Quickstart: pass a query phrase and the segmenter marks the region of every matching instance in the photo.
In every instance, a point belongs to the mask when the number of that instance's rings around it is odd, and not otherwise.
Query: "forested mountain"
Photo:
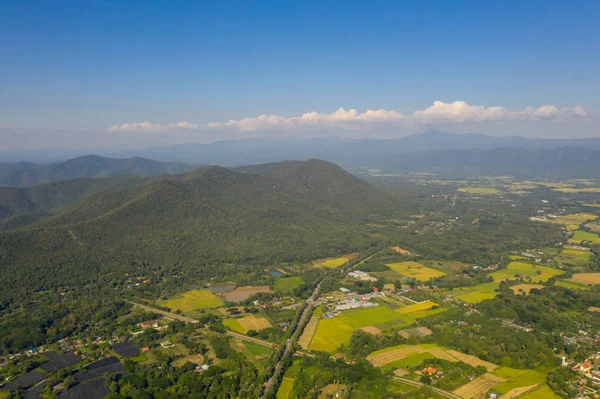
[[[107,158],[94,155],[88,155],[61,162],[44,165],[27,162],[9,163],[0,164],[0,186],[10,186],[14,187],[27,186],[61,180],[85,177],[102,177],[128,174],[142,177],[166,174],[178,174],[190,171],[193,167],[181,163],[163,162],[141,158],[129,158],[125,159]]]

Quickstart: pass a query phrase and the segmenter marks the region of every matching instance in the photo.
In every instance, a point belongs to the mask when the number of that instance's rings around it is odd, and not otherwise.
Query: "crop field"
[[[529,387],[527,389],[533,389],[533,386],[537,384],[543,384],[546,380],[546,374],[535,370],[524,370],[507,367],[501,367],[493,372],[493,374],[506,379],[507,381],[497,385],[497,386],[493,388],[501,393],[506,394],[517,388]]]
[[[551,268],[550,267],[533,265],[529,263],[513,261],[509,263],[505,269],[499,270],[491,274],[495,282],[498,282],[509,279],[516,279],[517,275],[527,280],[529,278],[535,282],[539,281],[544,282],[548,281],[552,277],[564,273],[562,270]]]
[[[574,274],[571,278],[566,280],[566,281],[580,284],[589,285],[595,285],[600,284],[600,273],[576,273],[578,274]]]
[[[552,221],[553,223],[565,225],[569,230],[576,230],[579,226],[587,221],[595,220],[597,217],[596,215],[589,213],[576,213],[578,214],[573,214],[560,216]]]
[[[432,308],[433,306],[437,306],[437,304],[431,301],[425,301],[423,302],[407,306],[397,309],[395,311],[401,314],[408,314],[414,312],[425,310]]]
[[[236,332],[245,334],[248,330],[255,330],[257,331],[266,328],[271,327],[270,322],[266,318],[259,316],[254,315],[250,314],[241,318],[232,318],[223,320],[223,324],[227,327]]]
[[[529,294],[532,288],[533,289],[537,289],[541,290],[545,287],[543,285],[531,284],[520,284],[510,287],[513,291],[516,294]]]
[[[187,292],[180,295],[157,303],[160,305],[166,307],[174,311],[179,310],[184,313],[185,313],[200,309],[214,308],[222,306],[223,302],[211,292],[207,290],[195,290]]]
[[[587,241],[594,244],[600,244],[600,237],[598,234],[590,232],[580,230],[576,230],[574,233],[573,237],[569,239],[569,242],[573,242],[574,243],[579,244],[583,241]]]
[[[554,191],[559,191],[565,193],[600,193],[600,188],[596,187],[587,187],[583,188],[555,188]]]
[[[474,356],[465,354],[454,350],[448,350],[447,353],[452,356],[464,363],[468,364],[474,367],[480,366],[484,366],[489,372],[493,371],[499,367],[494,364],[480,359]]]
[[[479,187],[460,187],[462,188],[458,188],[458,191],[471,194],[482,195],[492,195],[499,194],[502,192],[501,191],[495,188]]]
[[[289,292],[293,290],[303,284],[304,282],[301,277],[283,277],[275,279],[274,287],[275,292]]]
[[[324,267],[332,268],[336,268],[341,266],[349,262],[349,259],[342,257],[338,258],[335,258],[317,261],[317,265],[326,266]]]
[[[582,205],[584,205],[584,206],[596,208],[600,208],[600,204],[588,203]]]
[[[545,384],[543,384],[536,389],[525,394],[520,399],[561,399],[561,397],[557,395]]]
[[[245,300],[251,296],[257,293],[272,293],[273,291],[267,286],[245,286],[241,287],[236,287],[233,291],[227,292],[221,294],[227,301],[234,302],[240,302]]]
[[[496,297],[497,293],[495,290],[498,289],[500,284],[497,282],[493,282],[491,283],[485,283],[474,286],[469,288],[471,292],[459,295],[456,298],[462,301],[470,303],[478,303],[484,300],[488,299],[492,299]]]
[[[290,394],[294,384],[295,379],[290,377],[283,377],[283,378],[280,385],[278,390],[276,396],[277,399],[288,399],[289,395]]]
[[[505,379],[494,375],[489,373],[486,373],[480,377],[456,389],[453,393],[466,399],[478,398],[483,397],[487,391],[499,383],[506,381]]]
[[[561,280],[557,280],[555,283],[556,287],[557,286],[563,287],[569,289],[590,290],[590,286],[583,284],[577,283],[571,282],[573,281]]]
[[[356,309],[345,311],[341,315],[328,319],[320,319],[315,332],[309,345],[309,349],[332,353],[342,344],[348,344],[353,331],[364,327],[371,326],[378,328],[380,330],[386,330],[393,327],[399,327],[411,324],[415,320],[410,317],[399,313],[384,306],[379,306],[367,309]]]
[[[590,261],[592,254],[590,251],[579,250],[573,249],[564,249],[556,259],[559,265],[571,266],[576,267],[583,267],[588,265]]]
[[[440,277],[445,275],[445,273],[425,266],[419,263],[411,261],[403,262],[388,264],[386,266],[390,267],[393,271],[401,275],[414,278],[420,281],[427,281],[431,278]]]
[[[309,348],[310,344],[318,326],[319,322],[319,317],[312,317],[307,324],[303,332],[298,341],[301,347],[305,350]]]

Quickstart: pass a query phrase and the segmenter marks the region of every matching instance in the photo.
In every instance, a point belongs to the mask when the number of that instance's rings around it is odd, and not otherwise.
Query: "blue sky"
[[[3,1],[0,8],[0,128],[73,131],[92,135],[99,145],[110,126],[126,126],[123,131],[169,135],[184,140],[207,140],[257,134],[265,130],[294,134],[308,126],[297,121],[257,125],[252,131],[235,124],[208,128],[206,124],[269,115],[294,118],[311,111],[327,115],[341,108],[364,111],[382,109],[407,115],[401,123],[360,123],[351,127],[317,122],[309,128],[314,134],[376,135],[393,130],[400,134],[434,127],[457,131],[475,130],[497,134],[600,136],[595,119],[600,107],[600,1],[411,2],[393,1],[296,1],[209,1]],[[471,106],[502,107],[511,117],[439,119],[415,122],[414,113],[431,108],[436,100],[448,105],[460,100]],[[549,105],[557,107],[552,117],[527,117],[514,113]],[[192,124],[184,129],[170,126],[183,121]],[[151,129],[135,124],[143,122],[150,122]],[[107,144],[119,130],[114,128]],[[462,107],[465,113],[478,111]],[[572,111],[581,106],[585,113]]]

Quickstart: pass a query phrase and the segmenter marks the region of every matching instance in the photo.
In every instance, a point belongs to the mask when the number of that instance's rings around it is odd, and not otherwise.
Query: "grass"
[[[392,370],[400,368],[412,367],[417,366],[426,360],[436,358],[434,355],[428,352],[424,352],[418,353],[411,354],[407,356],[402,359],[391,362],[382,367],[382,370],[386,371],[387,370]]]
[[[592,255],[591,251],[587,251],[572,249],[564,249],[556,259],[559,265],[569,266],[576,267],[584,267],[588,265],[591,259]]]
[[[574,243],[579,244],[584,241],[587,241],[594,244],[600,244],[600,237],[598,234],[590,232],[580,230],[576,230],[574,233],[573,237],[569,239],[569,241]]]
[[[437,304],[431,301],[427,301],[423,302],[407,306],[398,309],[395,311],[401,314],[408,314],[414,312],[425,310],[432,308],[433,306],[437,306]]]
[[[544,288],[544,286],[543,285],[531,284],[517,284],[519,285],[511,286],[511,288],[515,294],[520,294],[524,293],[528,295],[532,289],[536,289],[540,290]]]
[[[528,280],[536,282],[540,281],[545,282],[551,278],[564,272],[560,270],[544,266],[539,266],[523,262],[514,261],[509,263],[505,269],[499,270],[491,274],[495,282],[498,282],[509,279],[516,279],[517,275],[524,278],[524,280]]]
[[[458,188],[458,191],[471,194],[484,195],[492,195],[499,194],[502,192],[501,191],[495,188],[479,187],[460,187],[462,188]]]
[[[247,348],[251,354],[255,356],[270,355],[272,352],[272,348],[262,345],[253,342],[243,341],[243,343]]]
[[[405,326],[413,323],[414,319],[406,315],[401,314],[384,306],[373,307],[375,308],[363,309],[356,309],[345,311],[340,315],[330,319],[320,319],[308,349],[333,353],[342,344],[347,345],[350,341],[353,330],[372,325],[382,330],[386,330],[395,327]]]
[[[274,290],[277,292],[288,292],[292,291],[302,285],[304,282],[301,277],[287,277],[283,278],[276,278],[274,285]]]
[[[222,306],[223,302],[216,296],[208,290],[192,290],[194,291],[189,291],[180,295],[157,303],[161,306],[167,307],[173,311],[179,310],[184,313],[185,313],[200,309],[215,308]]]
[[[393,271],[397,273],[405,276],[414,278],[420,281],[427,281],[432,278],[444,276],[445,273],[425,266],[419,263],[411,261],[406,262],[402,262],[398,263],[386,264],[386,266],[390,267]]]
[[[580,284],[589,285],[595,285],[600,284],[600,273],[578,273],[573,275],[570,279],[566,280],[566,281]]]
[[[223,320],[223,325],[231,329],[232,331],[244,334],[250,330],[255,330],[257,331],[266,328],[271,327],[271,325],[267,319],[263,317],[259,316],[252,315],[248,315],[241,318],[232,318]]]
[[[490,283],[485,283],[470,287],[471,290],[472,291],[458,296],[456,298],[465,302],[474,303],[478,303],[483,301],[487,299],[491,299],[495,298],[497,294],[495,290],[499,288],[499,282],[494,282]]]
[[[345,257],[339,257],[341,258],[336,258],[317,261],[316,263],[319,265],[325,266],[329,268],[336,268],[341,266],[349,262],[351,260]]]
[[[287,377],[283,377],[276,396],[277,399],[287,399],[292,390],[295,379],[293,378]]]
[[[578,228],[582,224],[590,220],[594,220],[598,217],[596,215],[589,213],[576,213],[578,214],[573,214],[560,216],[552,221],[553,223],[565,225],[569,230],[574,230]]]
[[[508,367],[501,367],[493,372],[494,375],[507,379],[507,381],[499,384],[493,388],[503,394],[515,388],[537,384],[543,384],[546,380],[546,374],[535,370],[521,370]]]
[[[561,399],[561,397],[557,395],[545,384],[532,391],[521,396],[521,399]]]
[[[588,187],[586,188],[557,188],[553,190],[558,191],[565,193],[600,193],[600,188],[594,187]]]
[[[589,290],[590,286],[583,284],[565,280],[557,280],[555,283],[556,286],[565,287],[563,288],[572,289]]]

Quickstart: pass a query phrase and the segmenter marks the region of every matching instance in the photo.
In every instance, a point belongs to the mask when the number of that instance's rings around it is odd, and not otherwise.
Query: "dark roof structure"
[[[34,399],[41,398],[40,394],[48,383],[49,382],[45,381],[37,385],[32,388],[25,394],[24,399]]]
[[[126,358],[139,355],[139,350],[135,344],[136,343],[134,343],[130,341],[128,342],[121,343],[114,345],[112,349],[118,354],[121,356],[126,357]]]
[[[56,352],[50,351],[43,354],[49,361],[41,365],[40,368],[46,372],[50,372],[58,370],[69,366],[79,362],[82,359],[73,353],[60,354]]]
[[[33,370],[5,384],[2,389],[6,391],[11,392],[18,390],[20,388],[27,388],[41,381],[46,378],[44,373]]]
[[[58,396],[59,399],[101,399],[106,396],[110,394],[111,392],[104,379],[105,378],[100,378],[76,385],[66,391],[60,393]]]

